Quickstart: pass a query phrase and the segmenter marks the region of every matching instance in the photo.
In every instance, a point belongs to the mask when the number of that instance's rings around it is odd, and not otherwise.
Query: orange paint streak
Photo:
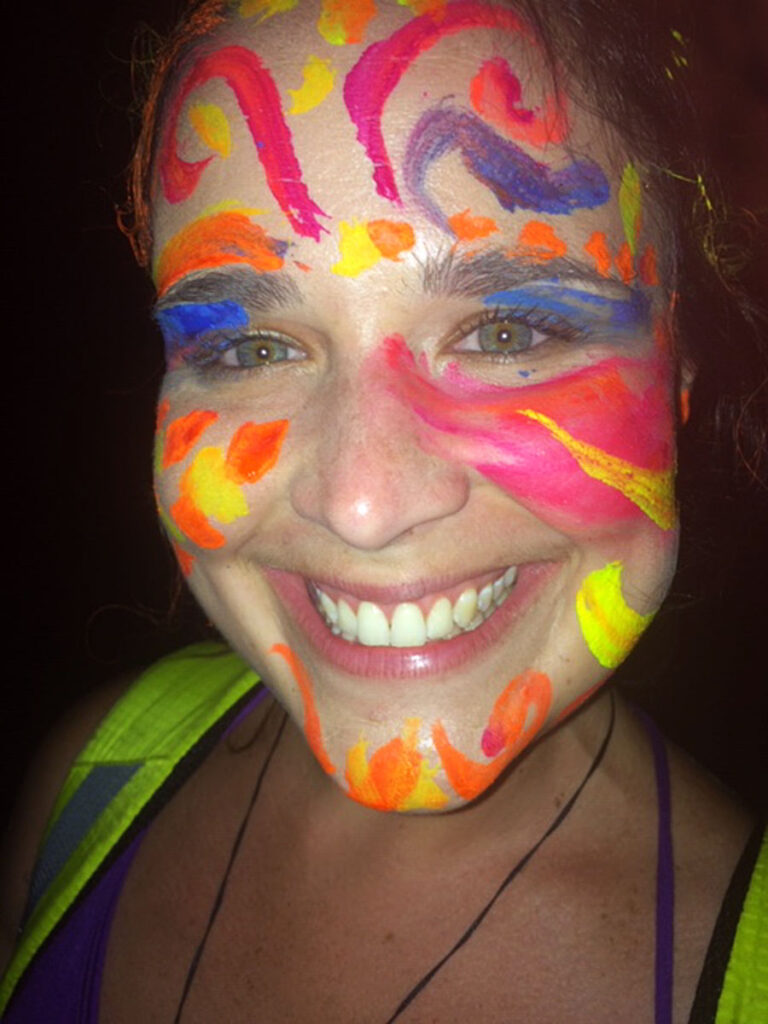
[[[483,745],[495,749],[503,742],[503,751],[488,763],[474,761],[462,753],[451,744],[442,722],[435,723],[432,730],[432,738],[451,786],[459,796],[466,800],[472,800],[493,784],[507,766],[536,736],[544,724],[551,704],[551,684],[547,676],[542,673],[529,670],[512,680],[497,700],[489,718],[488,728],[483,738]]]
[[[170,402],[168,398],[165,398],[159,403],[156,414],[156,430],[159,431],[162,427],[170,411]]]
[[[233,436],[226,455],[226,465],[228,474],[233,481],[239,484],[256,482],[270,470],[277,462],[282,444],[289,425],[286,419],[262,424],[249,422],[242,425]]]
[[[628,242],[623,242],[617,253],[615,263],[622,280],[625,284],[629,284],[635,277],[635,273],[632,255]]]
[[[555,258],[565,256],[567,252],[567,244],[556,235],[551,225],[536,221],[530,221],[522,228],[518,240],[518,247],[526,250],[525,255],[536,262],[545,262]]]
[[[685,425],[688,421],[690,417],[690,388],[685,387],[681,389],[679,398],[680,418],[681,425]]]
[[[291,648],[279,642],[271,647],[269,653],[279,655],[284,659],[292,673],[301,695],[304,712],[304,732],[308,743],[314,755],[325,772],[330,775],[334,774],[336,770],[325,749],[319,718],[314,699],[313,685],[303,663],[299,657]]]
[[[612,262],[612,257],[607,242],[606,234],[601,231],[594,231],[584,246],[584,251],[594,259],[597,273],[604,277],[610,277]]]
[[[458,239],[462,241],[468,241],[486,237],[493,233],[498,231],[498,226],[492,218],[472,215],[468,208],[448,218],[450,227]]]
[[[395,261],[401,253],[412,248],[415,242],[415,236],[411,225],[406,222],[397,222],[383,219],[370,221],[366,225],[368,234],[372,242],[385,258]]]
[[[369,775],[361,787],[355,787],[347,775],[350,786],[349,796],[375,809],[389,811],[399,809],[417,785],[422,758],[416,750],[406,745],[401,737],[397,737],[375,751],[368,763]]]
[[[649,244],[645,248],[638,263],[638,273],[641,280],[644,284],[651,286],[655,286],[659,284],[657,261],[657,255],[654,246]]]
[[[176,419],[169,424],[165,437],[162,464],[162,468],[166,469],[184,459],[209,425],[218,419],[217,413],[209,410],[196,410]]]
[[[181,547],[178,543],[174,542],[173,549],[179,564],[182,573],[186,578],[190,575],[194,565],[195,557]]]
[[[164,247],[157,261],[154,274],[158,292],[161,296],[173,284],[186,275],[200,270],[235,264],[248,265],[259,273],[280,269],[283,265],[283,260],[276,250],[276,242],[242,212],[229,211],[212,215],[193,221],[174,236]]]
[[[202,548],[209,549],[221,548],[225,543],[225,538],[223,534],[211,526],[204,514],[200,511],[189,492],[188,469],[182,478],[180,486],[181,498],[170,508],[170,516],[178,527],[193,543]]]

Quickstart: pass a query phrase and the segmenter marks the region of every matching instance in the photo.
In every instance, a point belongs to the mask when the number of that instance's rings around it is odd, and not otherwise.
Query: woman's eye
[[[523,322],[512,319],[498,319],[478,326],[463,338],[456,348],[459,352],[478,352],[513,355],[525,352],[546,339],[547,335]]]
[[[270,365],[282,362],[300,360],[303,356],[296,346],[283,339],[266,335],[258,335],[234,343],[221,353],[218,360],[219,365],[237,369],[247,369]]]

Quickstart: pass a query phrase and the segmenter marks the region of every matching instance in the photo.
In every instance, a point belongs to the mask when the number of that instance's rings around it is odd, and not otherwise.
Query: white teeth
[[[448,597],[441,597],[436,602],[429,613],[426,625],[427,638],[434,640],[446,638],[453,628],[453,607]]]
[[[427,636],[427,630],[422,610],[414,603],[400,603],[396,607],[392,617],[391,632],[391,645],[395,647],[404,647],[421,646],[425,643]]]
[[[477,591],[473,588],[469,588],[464,590],[456,601],[453,608],[453,618],[456,625],[462,628],[467,628],[475,617],[477,610]]]
[[[479,592],[473,587],[465,588],[453,604],[447,596],[438,597],[426,616],[419,606],[412,602],[403,602],[395,606],[390,623],[383,609],[371,601],[361,601],[356,612],[345,599],[334,600],[315,585],[311,587],[318,610],[333,633],[342,636],[344,640],[370,646],[419,647],[430,641],[447,639],[478,628],[506,599],[517,578],[517,567],[511,566],[493,582],[485,585]]]
[[[390,646],[390,627],[386,616],[379,606],[371,602],[364,601],[359,604],[357,615],[357,627],[358,639],[361,644],[368,646]]]

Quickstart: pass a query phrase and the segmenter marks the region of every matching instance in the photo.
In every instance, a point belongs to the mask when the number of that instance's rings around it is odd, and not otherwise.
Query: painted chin
[[[559,562],[544,561],[519,565],[516,582],[501,605],[479,627],[448,639],[430,641],[419,647],[364,646],[334,634],[316,607],[306,579],[299,574],[270,568],[264,570],[265,575],[284,610],[293,630],[299,631],[312,655],[335,669],[353,677],[380,681],[438,679],[475,661],[492,659],[517,624],[536,603],[544,589],[562,567]]]

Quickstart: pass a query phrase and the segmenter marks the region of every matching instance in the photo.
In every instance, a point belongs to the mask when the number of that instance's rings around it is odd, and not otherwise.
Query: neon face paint
[[[601,168],[591,160],[577,160],[557,171],[534,159],[513,142],[503,138],[472,113],[441,105],[424,112],[409,137],[403,168],[403,177],[409,192],[421,211],[438,226],[450,232],[450,225],[442,211],[427,193],[426,182],[428,172],[435,161],[457,149],[468,172],[490,190],[504,209],[512,213],[519,208],[550,214],[567,214],[578,208],[593,208],[604,204],[610,196],[610,186]]]
[[[626,241],[632,256],[636,253],[637,242],[642,226],[642,188],[638,172],[630,161],[624,168],[618,197],[620,210]]]
[[[229,123],[223,110],[217,104],[196,104],[189,111],[190,122],[201,141],[225,159],[231,155],[231,136]]]
[[[192,195],[203,172],[213,157],[191,162],[183,159],[178,155],[176,142],[178,122],[183,105],[190,93],[214,78],[223,78],[233,93],[249,128],[257,155],[265,173],[268,187],[293,228],[298,234],[318,240],[324,229],[317,218],[325,215],[309,196],[293,149],[292,136],[282,113],[280,97],[272,77],[254,52],[242,46],[229,46],[200,58],[178,87],[166,120],[159,151],[159,168],[166,200],[175,204]]]
[[[598,662],[605,668],[614,669],[625,659],[653,618],[653,614],[641,615],[628,606],[623,596],[621,582],[623,570],[622,563],[615,561],[590,574],[585,580],[577,595],[576,608],[580,626],[587,646]]]
[[[248,325],[249,319],[247,311],[238,303],[230,299],[217,302],[207,303],[190,303],[159,310],[155,316],[164,338],[168,368],[173,369],[182,362],[187,351],[192,344],[198,347],[201,337],[213,333],[241,328]]]
[[[198,218],[183,228],[165,244],[155,264],[154,277],[159,296],[163,295],[172,285],[187,275],[197,271],[241,263],[260,273],[281,269],[286,245],[271,238],[242,211],[227,211]]]
[[[218,414],[211,410],[195,410],[184,416],[178,418],[170,423],[165,433],[162,449],[162,457],[161,468],[165,470],[186,458],[205,430],[218,419]]]
[[[552,691],[550,680],[545,674],[529,670],[510,682],[496,701],[482,738],[482,752],[493,760],[487,762],[472,760],[453,746],[444,725],[439,721],[432,727],[432,739],[453,790],[464,800],[471,801],[491,786],[510,762],[536,737],[545,722],[551,705]]]
[[[563,100],[559,105],[554,97],[547,97],[545,113],[538,117],[535,111],[518,105],[522,99],[522,89],[519,80],[505,59],[498,57],[484,62],[470,84],[470,98],[472,106],[481,117],[508,138],[514,138],[540,148],[561,142],[569,132]]]
[[[300,0],[240,0],[238,11],[241,17],[249,18],[259,14],[258,23],[264,21],[277,14],[287,12],[295,8]]]
[[[468,29],[486,27],[498,28],[517,33],[523,31],[522,21],[514,14],[500,7],[493,7],[471,0],[460,0],[447,6],[437,19],[429,13],[422,15],[393,33],[390,37],[369,46],[345,78],[344,97],[350,117],[357,128],[357,137],[364,148],[373,168],[373,178],[379,194],[395,202],[400,201],[393,170],[383,138],[381,122],[385,105],[402,76],[415,59],[446,36]]]
[[[439,769],[430,766],[417,748],[421,720],[414,718],[406,721],[402,735],[380,747],[369,757],[367,752],[368,744],[363,738],[347,752],[345,776],[348,786],[348,795],[356,801],[374,809],[383,811],[438,810],[446,805],[449,799],[433,779]]]
[[[488,236],[499,231],[497,223],[492,218],[471,215],[469,208],[448,218],[448,223],[451,231],[459,241],[471,241]]]
[[[311,55],[304,66],[302,73],[304,78],[301,87],[296,90],[287,90],[292,98],[292,104],[288,114],[295,115],[306,113],[320,105],[333,89],[336,72],[332,67],[330,61]]]
[[[595,231],[590,236],[587,242],[584,246],[584,250],[594,261],[596,271],[603,277],[609,278],[611,274],[612,258],[610,250],[607,243],[607,238],[605,232],[599,231]]]
[[[565,256],[567,252],[567,244],[557,236],[551,225],[537,221],[530,221],[522,228],[518,240],[517,249],[529,261],[542,263],[552,259]]]
[[[322,10],[317,24],[318,32],[329,44],[339,46],[362,42],[367,25],[376,13],[375,0],[322,0]]]
[[[411,248],[416,240],[413,231],[409,224],[382,220],[365,223],[351,223],[341,222],[339,226],[339,242],[340,260],[330,268],[336,275],[353,277],[374,266],[383,258],[397,260],[401,253]]]
[[[331,776],[337,770],[328,755],[323,738],[320,722],[316,707],[312,681],[302,661],[296,653],[286,644],[278,643],[271,647],[269,653],[278,655],[286,662],[300,691],[304,713],[304,733],[311,750],[325,772]]]

